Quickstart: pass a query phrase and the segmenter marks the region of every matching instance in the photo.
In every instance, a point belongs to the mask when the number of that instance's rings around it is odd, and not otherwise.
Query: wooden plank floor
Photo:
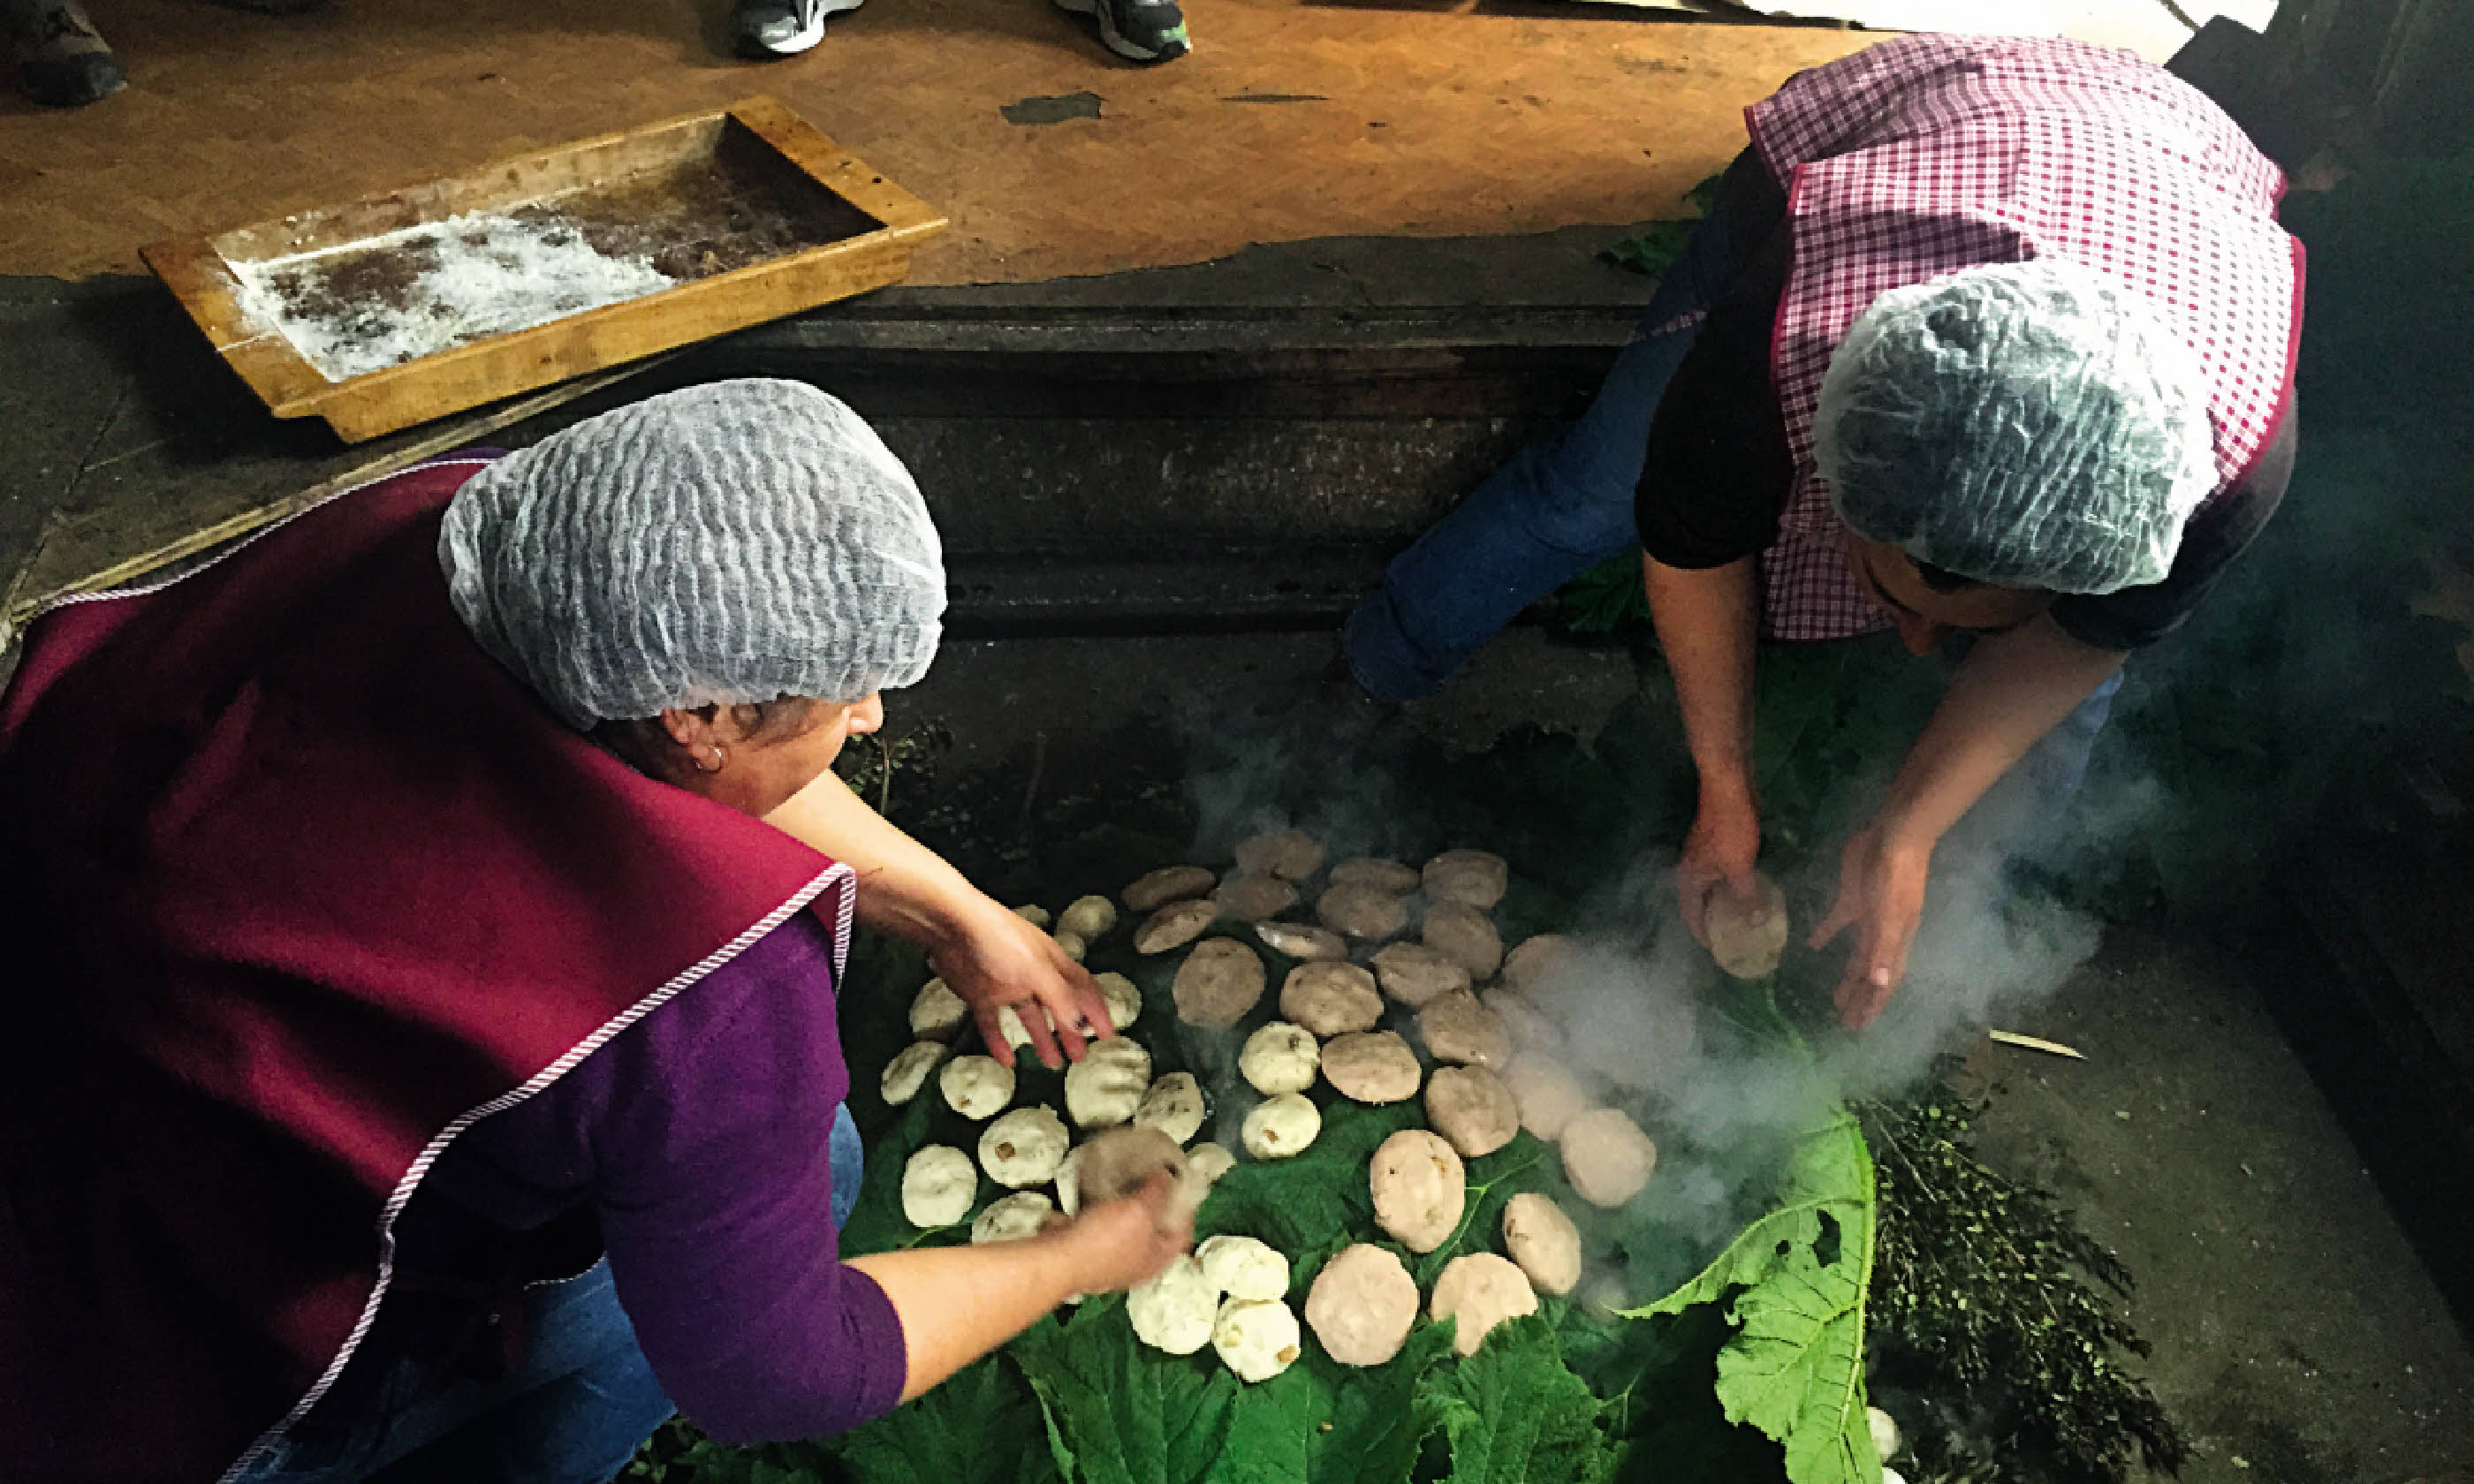
[[[758,65],[724,56],[725,0],[532,0],[519,7],[456,0],[337,0],[323,12],[284,19],[238,13],[200,0],[88,0],[132,77],[127,91],[88,109],[57,113],[0,97],[0,274],[71,276],[135,270],[139,243],[301,210],[764,90],[950,214],[956,225],[917,263],[918,283],[1021,281],[1211,259],[1255,242],[1346,234],[1516,233],[1656,216],[1742,144],[1740,110],[1791,74],[1879,38],[1828,28],[1680,22],[1604,6],[1464,10],[1273,0],[1188,0],[1196,54],[1156,69],[1126,64],[1100,49],[1088,21],[1042,0],[879,0],[831,22],[824,44],[802,59]],[[1101,116],[1035,126],[1007,121],[1005,105],[1085,92],[1101,98]]]

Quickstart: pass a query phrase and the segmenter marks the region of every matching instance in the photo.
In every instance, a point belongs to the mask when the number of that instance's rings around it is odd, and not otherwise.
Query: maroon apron
[[[2290,393],[2300,322],[2303,250],[2274,220],[2284,178],[2215,104],[2177,78],[2130,55],[2075,42],[1923,36],[1896,39],[1798,76],[1746,114],[1755,150],[1787,193],[1793,260],[1775,323],[1771,364],[1796,473],[1776,543],[1762,556],[1765,634],[1793,641],[1841,637],[1889,627],[1848,571],[1843,531],[1812,458],[1811,419],[1831,357],[1850,327],[1880,294],[1975,266],[2060,256],[2100,273],[2142,299],[2195,353],[2208,376],[2219,497],[2246,475],[2273,435]]]
[[[449,606],[435,552],[441,511],[481,460],[428,465],[335,498],[189,578],[145,593],[64,605],[36,621],[0,708],[0,918],[11,961],[0,997],[17,1052],[0,1097],[0,1468],[24,1483],[205,1484],[235,1468],[322,1396],[370,1325],[392,1278],[394,1222],[441,1151],[473,1119],[528,1096],[796,912],[813,906],[846,944],[853,890],[849,871],[755,819],[634,773],[558,722],[472,641]]]

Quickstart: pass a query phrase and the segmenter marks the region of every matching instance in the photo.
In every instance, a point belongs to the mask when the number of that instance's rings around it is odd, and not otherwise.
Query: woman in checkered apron
[[[1760,823],[1748,762],[1756,641],[1815,642],[1895,629],[1913,652],[1953,658],[1952,683],[1873,820],[1845,845],[1838,898],[1812,942],[1856,932],[1837,1003],[1850,1027],[1869,1026],[1903,977],[1936,845],[2014,769],[2049,809],[2074,793],[2129,653],[2175,629],[2277,507],[2292,460],[2292,369],[2300,318],[2301,250],[2273,218],[2284,179],[2211,101],[2164,71],[2124,54],[2072,42],[1909,36],[1800,75],[1747,113],[1751,140],[1587,415],[1528,448],[1396,560],[1346,625],[1347,658],[1369,692],[1399,701],[1430,695],[1517,611],[1593,563],[1637,547],[1699,776],[1699,806],[1678,867],[1685,919],[1698,937],[1719,894],[1757,902]]]

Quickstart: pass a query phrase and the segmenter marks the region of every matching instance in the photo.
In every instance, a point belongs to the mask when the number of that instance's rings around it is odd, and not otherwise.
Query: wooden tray
[[[864,165],[774,100],[760,97],[480,168],[465,175],[208,236],[154,243],[141,252],[226,360],[279,418],[323,417],[345,442],[355,442],[889,284],[905,276],[913,246],[947,224],[933,208]]]

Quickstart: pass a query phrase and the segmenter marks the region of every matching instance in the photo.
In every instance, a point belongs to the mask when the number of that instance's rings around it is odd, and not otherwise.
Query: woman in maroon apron
[[[934,1384],[1074,1293],[1126,1286],[1165,1265],[1183,1241],[1154,1219],[1155,1192],[1020,1243],[837,1259],[836,1230],[858,1187],[834,993],[854,919],[920,942],[1007,1060],[998,1012],[1014,1005],[1046,1061],[1108,1026],[1096,987],[1057,947],[858,802],[828,768],[845,737],[880,724],[879,691],[917,681],[935,652],[944,599],[938,539],[909,474],[847,406],[795,382],[729,382],[651,398],[505,457],[446,459],[338,497],[179,583],[58,609],[36,621],[0,708],[0,914],[15,962],[0,994],[24,1055],[0,1089],[0,1456],[12,1480],[342,1483],[398,1464],[425,1477],[556,1481],[606,1479],[675,1404],[725,1439],[788,1438],[853,1425]]]
[[[2014,768],[2031,775],[2048,803],[2073,791],[2129,653],[2171,633],[2276,509],[2292,461],[2292,371],[2300,320],[2301,251],[2273,219],[2283,177],[2205,96],[2137,58],[2077,43],[1917,36],[1891,41],[1800,76],[1747,114],[1752,140],[1587,415],[1526,450],[1398,558],[1347,623],[1346,652],[1360,684],[1395,701],[1430,695],[1518,610],[1593,563],[1637,547],[1701,784],[1679,872],[1686,920],[1698,936],[1716,893],[1755,901],[1760,822],[1748,764],[1756,641],[1819,642],[1895,628],[1918,654],[1964,647],[1946,698],[1907,757],[1878,815],[1845,847],[1838,899],[1813,940],[1856,934],[1837,1000],[1850,1026],[1869,1025],[1903,977],[1936,846]]]

